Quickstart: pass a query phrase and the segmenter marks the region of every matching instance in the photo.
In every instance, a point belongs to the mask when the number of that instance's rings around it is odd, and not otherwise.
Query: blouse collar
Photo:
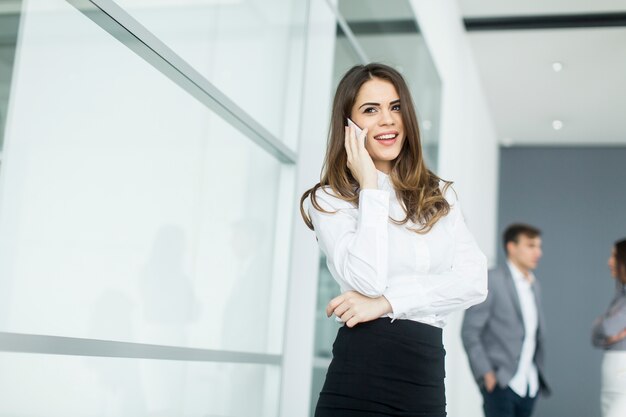
[[[381,171],[377,170],[378,175],[377,180],[378,178],[378,188],[381,190],[391,190],[392,188],[391,181],[389,175]]]

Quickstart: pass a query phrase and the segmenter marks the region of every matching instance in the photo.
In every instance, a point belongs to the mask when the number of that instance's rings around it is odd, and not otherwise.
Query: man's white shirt
[[[535,397],[539,389],[539,381],[537,368],[534,362],[534,357],[536,349],[536,338],[538,327],[538,311],[532,287],[535,278],[531,271],[530,275],[527,279],[520,270],[509,261],[507,263],[512,275],[514,281],[518,296],[524,324],[525,335],[517,371],[509,383],[509,387],[517,394],[522,397],[530,396]]]

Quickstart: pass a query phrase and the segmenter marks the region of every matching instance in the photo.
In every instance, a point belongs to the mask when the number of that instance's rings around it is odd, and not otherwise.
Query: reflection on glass
[[[192,362],[96,357],[8,353],[0,353],[0,390],[2,397],[0,404],[0,415],[32,417],[73,417],[96,416],[129,417],[168,416],[187,416],[274,417],[278,415],[278,407],[280,383],[280,371],[278,367],[265,365]]]
[[[284,280],[274,272],[274,247],[286,245],[277,241],[277,210],[285,168],[275,159],[206,108],[138,56],[63,0],[32,0],[25,4],[26,19],[23,24],[12,104],[11,128],[6,143],[12,163],[3,166],[0,211],[0,331],[92,338],[265,353],[281,353],[283,331],[269,331],[284,326]]]
[[[220,90],[273,134],[295,148],[295,132],[287,126],[286,119],[299,117],[294,109],[299,109],[305,45],[305,22],[308,1],[274,0],[164,0],[158,1],[136,0],[115,0],[119,5]]]

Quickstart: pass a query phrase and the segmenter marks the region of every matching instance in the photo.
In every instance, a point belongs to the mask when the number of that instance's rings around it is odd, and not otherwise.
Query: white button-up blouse
[[[334,196],[329,187],[318,190],[316,197],[320,206],[331,213],[324,213],[315,209],[307,199],[307,207],[321,249],[326,256],[328,268],[343,292],[353,290],[370,297],[386,296],[394,311],[386,316],[395,319],[408,319],[439,327],[445,326],[447,315],[456,310],[465,309],[484,300],[487,294],[487,261],[465,224],[459,203],[453,191],[448,191],[445,197],[452,206],[449,214],[440,219],[427,234],[419,234],[407,229],[417,227],[410,221],[403,225],[395,224],[388,219],[403,220],[406,215],[397,199],[388,175],[378,171],[378,190],[368,189],[359,191],[359,208]]]

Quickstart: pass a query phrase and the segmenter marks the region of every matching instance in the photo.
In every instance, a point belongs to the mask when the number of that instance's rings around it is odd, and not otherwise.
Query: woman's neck
[[[375,168],[379,171],[387,175],[389,175],[389,174],[391,170],[391,163],[388,161],[376,161],[375,163],[374,161]]]

